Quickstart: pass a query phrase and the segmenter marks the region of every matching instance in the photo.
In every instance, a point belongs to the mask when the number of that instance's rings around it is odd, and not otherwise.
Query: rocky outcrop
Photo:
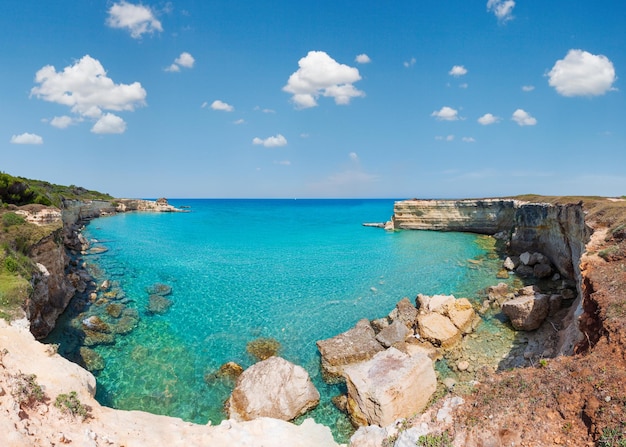
[[[512,258],[505,262],[506,266],[526,271],[527,275],[536,277],[547,276],[553,273],[548,267],[550,263],[562,277],[575,281],[577,288],[577,297],[566,320],[560,345],[556,350],[561,354],[572,354],[574,347],[583,340],[584,336],[578,327],[578,316],[583,315],[583,307],[581,286],[582,280],[579,262],[592,232],[586,223],[582,204],[561,204],[533,203],[510,199],[464,200],[421,200],[413,199],[394,203],[394,214],[386,228],[469,232],[493,235],[505,240],[508,249],[512,255],[542,253],[548,260],[531,265],[516,262]],[[528,262],[533,263],[529,257]]]
[[[70,254],[83,252],[89,248],[89,243],[81,233],[85,223],[94,218],[114,214],[118,212],[135,211],[171,212],[180,210],[168,204],[164,198],[156,202],[144,200],[122,199],[115,202],[98,200],[80,201],[69,200],[63,201],[63,210],[35,205],[27,205],[18,211],[31,223],[50,227],[50,233],[30,249],[29,255],[39,268],[32,278],[33,290],[25,307],[27,317],[31,323],[31,331],[38,338],[45,338],[54,327],[57,319],[65,309],[76,292],[84,292],[91,281],[90,276],[76,263],[70,264]]]
[[[503,313],[508,316],[514,328],[520,330],[530,331],[539,328],[549,313],[550,309],[550,296],[538,293],[533,295],[523,295],[503,303],[502,308]]]
[[[355,327],[332,338],[318,341],[317,346],[321,356],[321,363],[322,371],[326,380],[331,381],[341,376],[345,367],[348,365],[364,361],[372,358],[375,354],[384,350],[384,348],[376,339],[376,334],[370,323],[366,318],[358,322]]]
[[[189,423],[177,418],[155,415],[139,411],[116,410],[101,406],[93,397],[95,390],[95,380],[92,374],[54,352],[52,348],[37,342],[28,331],[28,322],[23,320],[10,326],[0,319],[0,421],[0,430],[3,447],[68,445],[102,447],[115,446],[150,447],[157,445],[200,447],[209,446],[266,447],[339,447],[333,439],[330,429],[308,419],[299,425],[275,419],[261,418],[246,422],[227,420],[216,426]],[[45,399],[26,405],[20,405],[15,378],[34,375],[33,381],[41,387]],[[67,408],[57,407],[55,403],[59,395],[69,395],[76,392],[76,398],[90,416],[86,419],[71,414]]]
[[[279,357],[271,357],[246,369],[239,377],[228,402],[228,410],[230,418],[239,421],[246,421],[264,417],[269,417],[289,421],[305,413],[319,404],[320,396],[308,374],[302,367],[293,364]]]
[[[348,392],[348,410],[353,421],[360,425],[373,425],[384,426],[389,424],[400,417],[406,417],[423,410],[436,389],[436,376],[431,359],[422,353],[410,356],[392,347],[386,351],[378,353],[370,360],[354,365],[346,367],[344,371]]]

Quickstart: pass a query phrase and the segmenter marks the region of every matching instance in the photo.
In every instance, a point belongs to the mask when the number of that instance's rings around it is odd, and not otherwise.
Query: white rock
[[[345,367],[344,374],[348,390],[348,395],[356,404],[360,412],[370,425],[386,426],[401,417],[407,417],[423,410],[436,388],[436,377],[432,361],[428,356],[419,354],[413,356],[409,356],[394,348],[376,354],[371,360],[362,363]]]
[[[239,377],[229,400],[229,414],[231,418],[239,421],[250,420],[262,417],[269,417],[289,421],[301,415],[318,405],[320,397],[307,372],[302,367],[293,364],[279,357],[272,357],[255,364],[243,372]]]

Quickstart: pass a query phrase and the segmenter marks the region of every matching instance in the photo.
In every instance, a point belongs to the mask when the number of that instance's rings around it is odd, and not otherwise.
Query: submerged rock
[[[228,401],[228,408],[229,418],[239,421],[250,420],[263,417],[269,417],[289,421],[305,413],[319,404],[320,395],[304,368],[293,364],[279,357],[270,357],[270,358],[257,363],[243,372],[237,381],[237,384]]]
[[[124,308],[124,305],[117,303],[111,303],[113,304],[108,304],[106,307],[106,311],[108,315],[114,318],[119,318]]]
[[[139,315],[136,309],[129,308],[125,308],[122,312],[120,317],[116,323],[111,326],[112,331],[117,334],[124,335],[129,333],[134,330],[137,325],[139,321]]]
[[[149,295],[155,295],[166,296],[172,293],[172,287],[166,284],[160,283],[156,283],[151,286],[145,289]]]
[[[149,314],[162,314],[166,312],[172,306],[173,302],[169,299],[161,295],[157,294],[150,295],[148,304],[145,311]]]
[[[82,346],[79,350],[79,355],[81,359],[82,364],[88,370],[92,372],[96,372],[104,369],[105,365],[105,362],[102,356],[95,351],[87,347]]]
[[[246,347],[246,351],[258,360],[265,360],[273,356],[277,355],[281,347],[280,342],[273,338],[265,337],[260,337],[247,343]]]
[[[107,333],[111,332],[109,325],[102,321],[100,317],[94,315],[89,317],[82,320],[82,325],[84,329],[89,331]]]
[[[410,356],[401,352],[394,348],[390,348],[377,354],[368,361],[346,367],[344,373],[348,390],[348,410],[351,414],[352,420],[362,425],[364,421],[369,425],[377,425],[383,427],[393,422],[400,417],[408,417],[423,410],[436,389],[437,383],[432,361],[428,356],[421,354]]]
[[[232,381],[236,381],[238,377],[242,374],[244,370],[240,365],[236,363],[231,361],[224,364],[220,367],[218,371],[206,373],[204,378],[206,383],[210,384],[215,381],[220,379],[224,379]]]

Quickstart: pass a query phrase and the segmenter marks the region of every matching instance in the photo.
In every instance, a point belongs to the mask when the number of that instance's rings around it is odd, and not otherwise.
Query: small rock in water
[[[155,295],[166,296],[172,293],[172,287],[166,284],[160,283],[156,283],[146,289],[147,293],[151,295]]]
[[[149,296],[149,302],[146,310],[148,314],[162,314],[166,312],[170,308],[173,303],[172,301],[159,294],[154,294]]]
[[[265,360],[271,357],[276,355],[280,349],[280,344],[276,339],[270,338],[261,337],[256,339],[249,342],[246,347],[247,352],[259,360]]]

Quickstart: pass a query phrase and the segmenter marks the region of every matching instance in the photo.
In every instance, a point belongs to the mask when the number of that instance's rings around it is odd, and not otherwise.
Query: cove
[[[178,417],[195,423],[219,422],[226,417],[222,403],[228,398],[232,384],[223,380],[206,380],[226,362],[233,361],[247,368],[257,360],[245,350],[248,343],[260,337],[273,338],[280,343],[279,356],[306,368],[323,398],[318,408],[305,416],[329,426],[341,441],[352,429],[348,421],[332,404],[331,397],[340,393],[340,386],[324,384],[319,369],[319,355],[314,342],[350,329],[360,318],[374,319],[388,314],[403,296],[413,300],[418,293],[433,294],[445,293],[475,299],[479,290],[492,284],[500,264],[479,235],[420,231],[387,232],[362,226],[363,222],[385,222],[393,212],[393,200],[193,200],[169,200],[173,206],[190,206],[191,213],[126,213],[94,220],[86,228],[83,235],[109,251],[82,257],[98,284],[108,279],[120,292],[116,298],[106,298],[106,291],[97,291],[98,299],[87,302],[86,297],[77,297],[47,341],[60,343],[59,353],[75,361],[82,342],[73,327],[87,315],[104,315],[109,303],[118,301],[137,315],[136,327],[130,333],[116,336],[113,342],[92,347],[104,359],[104,369],[96,373],[99,402],[115,408],[141,410]],[[162,313],[149,312],[149,289],[157,283],[171,286],[171,307]]]

